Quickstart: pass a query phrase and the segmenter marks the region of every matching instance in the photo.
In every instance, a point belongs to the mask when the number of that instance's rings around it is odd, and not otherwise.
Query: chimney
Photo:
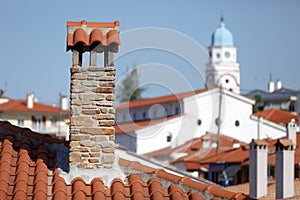
[[[281,80],[278,79],[276,83],[276,90],[280,90],[282,88],[282,84]]]
[[[62,110],[68,110],[68,99],[66,95],[60,95],[60,105]]]
[[[288,125],[287,126],[287,139],[291,140],[294,145],[296,146],[297,144],[297,127],[295,119],[292,119]]]
[[[294,149],[294,145],[291,140],[283,139],[278,139],[277,143],[275,144],[276,148],[276,175],[275,173],[276,179],[276,199],[282,199],[292,197],[294,196],[294,157],[295,152]]]
[[[32,93],[28,93],[27,96],[27,100],[26,98],[27,104],[27,108],[32,109],[34,106],[34,94]]]
[[[119,22],[87,22],[84,20],[80,22],[67,22],[67,29],[68,33],[67,40],[67,51],[72,50],[73,60],[71,71],[70,102],[71,113],[70,124],[70,148],[69,161],[70,172],[73,168],[80,169],[91,169],[102,168],[111,169],[114,163],[114,149],[115,131],[114,127],[115,121],[114,98],[115,76],[114,60],[113,55],[118,51],[119,41]],[[90,53],[90,66],[86,67],[82,67],[82,57],[83,53]],[[104,66],[96,66],[97,62],[97,54],[104,53]]]
[[[275,88],[275,84],[273,80],[272,79],[272,74],[270,74],[270,79],[268,83],[268,89],[269,93],[270,93],[274,92]]]
[[[249,183],[250,197],[257,199],[259,198],[267,195],[267,187],[268,181],[267,177],[268,157],[268,143],[262,140],[252,140],[252,142],[248,145],[250,146],[249,151],[250,156],[249,173]]]

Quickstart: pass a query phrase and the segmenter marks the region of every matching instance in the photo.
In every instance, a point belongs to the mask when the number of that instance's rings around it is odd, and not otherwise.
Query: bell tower
[[[234,45],[232,33],[225,27],[224,20],[221,16],[220,25],[213,33],[211,45],[212,46],[208,47],[210,56],[207,65],[205,72],[206,72],[206,85],[208,88],[221,87],[236,93],[240,93],[240,73],[239,64],[237,61],[237,49]]]

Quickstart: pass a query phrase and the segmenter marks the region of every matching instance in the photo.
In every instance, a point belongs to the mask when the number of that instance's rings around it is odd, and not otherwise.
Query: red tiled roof
[[[214,147],[203,148],[202,145],[203,141],[210,141],[211,143],[215,143],[217,139],[217,135],[212,133],[208,133],[199,138],[195,138],[177,147],[173,148],[169,147],[148,153],[147,152],[146,156],[151,157],[156,157],[170,155],[173,153],[186,153],[186,155],[178,158],[178,159],[169,161],[172,163],[183,162],[187,170],[198,170],[202,167],[208,168],[208,164],[199,163],[203,160],[216,154],[216,148]],[[242,145],[246,145],[246,144],[238,140],[222,134],[221,133],[219,142],[220,146],[219,151],[221,152],[232,149],[234,143],[238,143]]]
[[[276,179],[269,179],[268,181],[268,185],[267,190],[268,195],[264,197],[259,198],[259,200],[272,200],[276,199]],[[242,192],[249,195],[249,183],[245,183],[243,184],[235,185],[227,187],[225,189],[232,192],[236,192],[237,191]],[[289,199],[300,199],[300,179],[298,178],[297,177],[294,181],[294,197],[288,198]]]
[[[157,119],[140,121],[135,122],[131,122],[118,124],[115,125],[115,133],[118,134],[127,133],[131,133],[135,131],[136,130],[149,126],[159,123],[176,118],[182,116],[180,115],[174,115],[169,117]]]
[[[5,111],[12,112],[34,112],[53,113],[63,113],[67,114],[69,112],[68,110],[64,110],[59,107],[47,105],[42,103],[34,102],[34,104],[33,108],[28,108],[27,105],[26,100],[9,99],[8,102],[0,104],[0,112],[7,112]]]
[[[203,89],[201,90],[197,90],[189,92],[185,92],[185,93],[169,95],[160,97],[144,99],[137,100],[126,102],[120,104],[115,107],[118,111],[119,110],[138,107],[144,106],[147,106],[157,104],[167,103],[170,102],[174,102],[182,100],[184,98],[194,95],[202,93],[206,91],[208,91],[208,89]]]
[[[199,162],[204,163],[216,163],[220,162],[229,163],[242,163],[247,160],[249,159],[249,149],[244,146],[241,146],[241,147],[233,149],[228,150],[212,156],[205,159],[203,159]]]
[[[116,46],[120,45],[120,42],[118,30],[113,28],[119,27],[120,24],[119,21],[111,22],[87,22],[84,20],[80,22],[67,22],[67,27],[75,27],[75,31],[74,29],[73,32],[69,32],[67,38],[67,51],[78,44],[83,44],[83,46],[91,46],[95,44],[99,43],[103,46],[105,46],[116,45]],[[105,32],[102,29],[104,28],[108,28],[112,29]],[[87,28],[91,28],[92,29],[89,34],[86,30]],[[114,48],[115,52],[117,52],[117,48]]]
[[[148,181],[144,181],[136,174],[130,173],[125,180],[117,179],[113,180],[110,187],[104,185],[102,180],[99,178],[92,179],[91,183],[86,183],[82,178],[78,177],[73,179],[68,185],[58,172],[55,145],[62,145],[68,148],[65,142],[46,135],[35,133],[27,129],[16,127],[7,122],[0,121],[1,132],[0,133],[0,199],[81,199],[113,199],[117,200],[122,199],[149,199],[196,200],[204,199],[203,195],[208,194],[220,198],[237,199],[250,199],[249,197],[241,193],[230,192],[218,187],[215,185],[209,185],[195,181],[187,177],[183,177],[171,174],[162,169],[156,169],[148,167],[136,162],[120,159],[119,164],[124,167],[130,167],[132,169],[152,176]],[[182,187],[186,188],[183,191]]]
[[[255,113],[253,114],[258,117],[263,117],[265,119],[278,124],[282,124],[286,125],[287,124],[293,119],[295,119],[297,123],[298,121],[299,123],[299,118],[298,116],[286,111],[280,110],[273,109],[269,110],[266,110]]]

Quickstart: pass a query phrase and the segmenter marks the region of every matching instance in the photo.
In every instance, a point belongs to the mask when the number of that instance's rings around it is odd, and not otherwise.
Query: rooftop
[[[103,180],[99,178],[95,178],[89,183],[85,182],[82,177],[74,177],[71,183],[67,183],[60,174],[60,168],[68,164],[68,150],[68,143],[50,136],[33,132],[31,130],[14,126],[7,122],[0,121],[0,199],[66,199],[163,199],[189,199],[191,200],[219,198],[232,199],[250,199],[242,193],[229,192],[215,185],[209,185],[192,180],[187,177],[183,177],[171,174],[162,169],[156,169],[145,166],[137,162],[119,159],[119,164],[127,173],[125,180],[118,179],[114,179],[109,186],[104,184]]]
[[[34,102],[34,104],[33,108],[29,108],[28,109],[26,100],[22,100],[5,98],[5,101],[1,101],[4,103],[0,103],[0,112],[30,112],[49,113],[63,113],[68,114],[69,112],[68,110],[64,110],[59,107],[36,102]]]

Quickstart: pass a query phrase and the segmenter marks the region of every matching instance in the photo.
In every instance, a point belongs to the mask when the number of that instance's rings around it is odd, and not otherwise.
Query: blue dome
[[[212,35],[212,46],[234,46],[233,37],[231,32],[226,28],[224,23],[222,22],[221,21],[220,27],[216,29]]]

